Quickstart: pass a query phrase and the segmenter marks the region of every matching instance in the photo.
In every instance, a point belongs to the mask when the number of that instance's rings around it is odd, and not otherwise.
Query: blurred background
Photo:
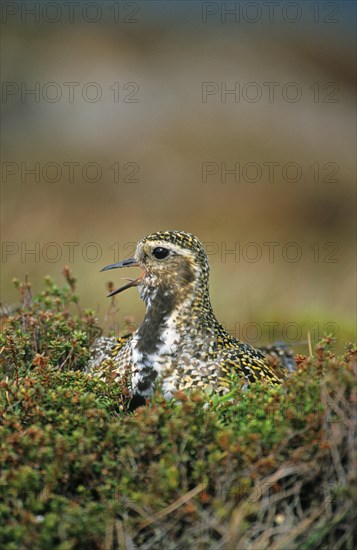
[[[107,317],[109,302],[105,295],[109,278],[119,287],[122,277],[135,275],[136,271],[99,273],[101,267],[132,255],[136,241],[160,229],[179,229],[196,234],[205,244],[211,265],[211,298],[217,316],[235,336],[254,343],[276,340],[305,341],[309,330],[313,340],[330,332],[341,342],[356,338],[355,158],[356,144],[355,109],[355,2],[189,2],[6,2],[2,4],[2,241],[1,302],[12,305],[19,299],[10,281],[28,275],[36,292],[47,274],[62,283],[62,269],[67,264],[78,279],[77,288],[83,308],[94,307],[105,329],[124,330],[127,317],[134,326],[141,321],[145,309],[133,288],[115,299],[116,312]],[[305,354],[306,345],[296,350]]]

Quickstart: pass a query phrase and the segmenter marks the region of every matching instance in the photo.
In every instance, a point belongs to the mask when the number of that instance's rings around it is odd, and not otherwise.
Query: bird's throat
[[[177,299],[174,293],[171,292],[167,289],[158,289],[161,291],[157,291],[145,300],[147,307],[144,319],[137,332],[137,346],[138,351],[147,355],[153,354],[157,351],[158,345],[162,339],[162,335],[167,321],[177,308]]]

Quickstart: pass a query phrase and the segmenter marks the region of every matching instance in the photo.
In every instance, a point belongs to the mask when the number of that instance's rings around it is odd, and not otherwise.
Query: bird
[[[271,384],[282,384],[283,376],[269,362],[267,353],[237,339],[228,333],[217,319],[212,309],[209,292],[209,261],[203,245],[195,235],[181,231],[166,230],[153,233],[139,241],[133,257],[104,267],[101,271],[130,267],[141,267],[141,274],[108,295],[112,296],[136,286],[146,307],[144,319],[136,331],[118,339],[102,338],[93,346],[92,357],[88,371],[95,375],[104,377],[106,369],[111,369],[111,377],[120,377],[129,369],[129,385],[132,397],[142,403],[151,397],[159,383],[164,397],[170,401],[178,391],[199,389],[224,394],[230,390],[234,377],[242,378],[244,387],[253,382],[264,380]]]

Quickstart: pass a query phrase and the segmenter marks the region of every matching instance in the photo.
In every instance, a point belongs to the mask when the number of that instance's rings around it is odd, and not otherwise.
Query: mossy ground
[[[356,347],[350,344],[342,357],[335,357],[328,336],[318,345],[312,357],[298,356],[298,369],[282,387],[269,387],[260,382],[243,391],[238,379],[229,395],[221,397],[208,393],[178,394],[176,403],[166,402],[158,392],[146,406],[129,413],[130,397],[124,383],[94,379],[84,373],[90,346],[100,331],[93,313],[81,310],[75,292],[75,280],[66,272],[67,286],[61,289],[48,279],[42,293],[32,298],[29,283],[17,284],[22,296],[22,307],[5,316],[0,346],[2,362],[0,392],[1,420],[1,505],[0,546],[8,550],[21,548],[60,549],[94,548],[237,549],[356,548],[354,529],[356,522]]]

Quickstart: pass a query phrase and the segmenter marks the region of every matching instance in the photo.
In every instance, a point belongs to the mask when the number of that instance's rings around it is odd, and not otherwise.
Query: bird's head
[[[136,266],[142,269],[141,275],[110,294],[112,296],[130,287],[138,286],[141,297],[148,305],[156,295],[176,297],[176,301],[183,301],[187,296],[195,294],[195,290],[199,290],[204,293],[208,288],[209,265],[207,256],[202,244],[194,235],[180,231],[161,231],[152,234],[139,241],[134,257],[106,267],[101,271],[117,268]]]

